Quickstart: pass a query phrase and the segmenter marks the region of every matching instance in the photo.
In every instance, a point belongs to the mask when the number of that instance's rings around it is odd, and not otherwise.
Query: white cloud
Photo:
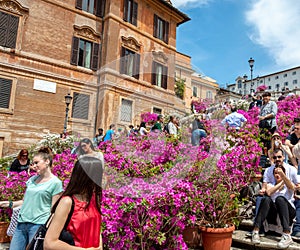
[[[171,0],[172,3],[174,7],[179,8],[193,8],[201,6],[208,4],[208,3],[212,1],[210,0]]]
[[[257,0],[259,1],[254,1],[252,6],[246,14],[246,19],[250,27],[253,27],[253,33],[250,34],[250,38],[255,42],[266,48],[275,60],[277,65],[287,67],[300,66],[300,48],[299,44],[300,38],[300,31],[299,27],[300,23],[300,1],[296,0]]]

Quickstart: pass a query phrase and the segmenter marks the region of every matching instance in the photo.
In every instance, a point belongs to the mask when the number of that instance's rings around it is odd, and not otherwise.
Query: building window
[[[167,89],[168,69],[169,68],[161,64],[154,61],[153,60],[152,69],[152,84],[162,88]]]
[[[94,70],[97,70],[98,68],[100,53],[100,45],[77,37],[73,37],[72,48],[71,64],[74,65],[80,66]]]
[[[276,88],[278,92],[279,91],[280,85],[281,84],[276,84]]]
[[[294,81],[293,79],[293,84],[297,84],[297,79],[295,79]]]
[[[287,86],[288,86],[288,82],[285,82],[284,85]]]
[[[197,89],[198,91],[197,87],[193,86],[193,97],[197,97],[197,91],[198,93]]]
[[[137,79],[139,79],[140,60],[140,56],[139,54],[132,51],[123,47],[122,46],[121,51],[120,68],[120,72],[121,74],[125,74],[133,77]]]
[[[165,21],[156,15],[154,15],[154,37],[155,37],[165,42],[166,43],[168,43],[169,31],[169,23],[166,21]]]
[[[268,89],[271,90],[272,88],[272,86],[268,86]]]
[[[130,122],[131,124],[132,120],[132,103],[134,103],[130,100],[124,99],[122,97],[121,104],[121,111],[120,120],[124,122]]]
[[[76,0],[76,8],[88,12],[97,16],[102,17],[104,16],[105,4],[105,0]]]
[[[238,82],[238,87],[239,89],[242,88],[242,81],[240,79]]]
[[[263,80],[260,80],[260,83],[263,83]]]
[[[73,96],[72,107],[72,118],[76,118],[81,119],[88,120],[88,114],[89,108],[90,96],[88,95],[74,92]]]
[[[283,77],[286,78],[284,77],[288,77],[287,76],[286,72]]]
[[[124,0],[124,21],[128,22],[136,26],[137,26],[137,22],[138,8],[138,4],[132,0]]]
[[[9,48],[16,48],[16,43],[17,35],[18,31],[19,17],[5,13],[0,11],[0,46],[6,47]]]
[[[206,94],[206,98],[208,99],[212,99],[212,92],[211,91],[207,91]]]
[[[269,76],[268,81],[271,81],[271,78]]]
[[[3,109],[9,109],[10,105],[11,94],[12,86],[13,81],[9,79],[0,78],[0,110]]]
[[[162,114],[162,109],[155,107],[153,107],[153,113],[158,114]]]
[[[280,77],[276,76],[275,79],[278,79]]]
[[[295,70],[292,74],[292,75],[296,75],[296,71]]]

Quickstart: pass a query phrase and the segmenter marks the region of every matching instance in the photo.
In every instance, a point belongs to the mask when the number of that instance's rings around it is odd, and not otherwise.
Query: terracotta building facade
[[[14,153],[35,143],[46,133],[61,133],[64,127],[66,112],[65,96],[69,94],[73,97],[69,107],[67,130],[78,133],[82,136],[92,138],[98,127],[106,129],[113,123],[120,127],[140,123],[140,114],[148,111],[166,114],[175,113],[182,115],[190,109],[185,99],[178,98],[175,94],[174,87],[178,54],[176,50],[176,27],[189,20],[188,16],[172,6],[171,1],[159,0],[10,0],[0,0],[0,157]]]

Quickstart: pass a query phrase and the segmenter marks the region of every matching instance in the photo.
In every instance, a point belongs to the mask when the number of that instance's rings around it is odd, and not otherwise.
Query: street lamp
[[[251,80],[251,90],[253,86],[253,68],[255,60],[251,57],[250,58],[248,61],[250,67],[250,71],[251,75],[250,74]]]
[[[69,92],[65,97],[66,110],[65,113],[64,129],[64,134],[66,134],[67,130],[68,117],[69,107],[70,104],[72,100],[72,97]]]

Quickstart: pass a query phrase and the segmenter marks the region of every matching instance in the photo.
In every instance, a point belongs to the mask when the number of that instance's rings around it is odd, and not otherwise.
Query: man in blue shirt
[[[237,129],[235,130],[239,130],[247,121],[243,114],[237,113],[237,109],[236,106],[231,106],[231,111],[232,113],[228,115],[223,119],[221,123],[225,126],[227,127],[231,127]]]

